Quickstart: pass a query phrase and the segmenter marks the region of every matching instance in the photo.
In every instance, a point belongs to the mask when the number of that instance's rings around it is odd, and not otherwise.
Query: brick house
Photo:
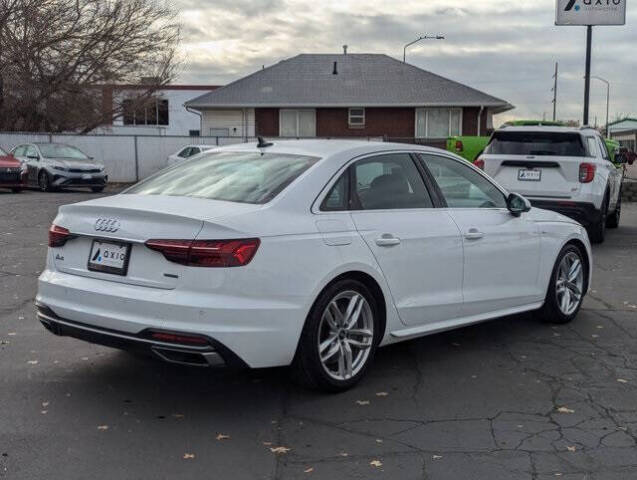
[[[415,141],[437,145],[451,135],[485,135],[492,126],[492,115],[514,108],[508,102],[382,54],[300,54],[186,102],[186,107],[201,112],[201,135],[251,137],[258,135],[269,137],[381,137],[398,141]]]

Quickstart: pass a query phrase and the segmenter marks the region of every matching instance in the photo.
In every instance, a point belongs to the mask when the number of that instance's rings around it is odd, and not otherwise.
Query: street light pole
[[[404,49],[403,60],[404,64],[406,61],[406,51],[408,47],[423,40],[433,39],[434,40],[443,40],[446,38],[442,35],[438,34],[439,35],[427,35],[421,36],[416,39],[415,40],[404,45]]]
[[[607,88],[607,93],[606,124],[606,137],[609,137],[609,111],[610,89],[610,82],[598,76],[591,76],[592,79],[595,79],[600,81],[606,84]]]

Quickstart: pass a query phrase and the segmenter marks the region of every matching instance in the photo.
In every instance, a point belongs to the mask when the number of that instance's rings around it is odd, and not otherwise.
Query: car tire
[[[587,229],[590,241],[597,244],[603,243],[605,239],[606,228],[608,215],[608,209],[609,197],[608,192],[604,198],[602,205],[601,204],[599,219]]]
[[[50,182],[49,176],[45,171],[41,171],[38,176],[38,186],[41,192],[50,192],[52,189]]]
[[[534,313],[537,318],[545,322],[555,324],[565,324],[570,322],[575,318],[581,307],[584,298],[588,280],[588,269],[584,254],[580,248],[572,244],[567,244],[559,253],[552,271],[543,307]],[[579,266],[579,271],[577,271],[576,261]]]
[[[292,368],[293,379],[305,387],[331,392],[339,392],[351,388],[364,376],[373,360],[380,338],[379,308],[370,291],[362,282],[352,279],[342,279],[328,286],[319,296],[315,302],[307,318],[300,338]]]
[[[19,193],[23,190],[20,188],[13,188],[11,189],[13,193]]]
[[[621,214],[621,208],[622,194],[620,190],[615,210],[612,214],[607,217],[606,227],[611,229],[618,228],[619,226]]]
[[[103,192],[103,191],[105,187],[103,186],[99,186],[101,187],[91,187],[91,191],[95,193],[99,193]]]

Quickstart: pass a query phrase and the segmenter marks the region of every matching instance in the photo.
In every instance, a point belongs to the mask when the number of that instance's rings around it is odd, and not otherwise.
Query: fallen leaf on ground
[[[89,357],[82,357],[81,359],[84,361],[88,361],[89,359]]]
[[[370,401],[366,400],[357,400],[356,403],[362,406],[371,404],[370,403]]]
[[[370,465],[375,467],[378,468],[382,467],[382,462],[378,460],[374,460],[370,462]]]
[[[10,332],[6,335],[11,336],[16,336],[16,332]]]
[[[433,455],[432,458],[433,460],[437,460],[442,458],[442,456],[440,455]]]
[[[344,457],[348,457],[349,455],[349,454],[345,452],[341,452],[340,454],[339,452],[339,456]]]
[[[280,447],[271,447],[270,449],[272,453],[279,454],[284,454],[290,451],[291,449],[287,447],[283,446],[278,446]]]
[[[195,458],[195,454],[189,453],[184,453],[183,458],[184,459],[193,459]]]
[[[45,408],[49,405],[49,402],[42,402],[42,407]]]
[[[304,473],[309,473],[313,472],[314,468],[310,467],[306,469],[305,468]]]
[[[272,442],[269,442],[265,441],[261,443],[265,446],[271,446],[272,444]]]
[[[378,397],[384,397],[388,396],[388,393],[386,392],[377,392],[376,395]]]
[[[30,360],[26,362],[31,365],[36,365],[38,364],[38,360]]]
[[[383,443],[383,440],[381,439],[376,439],[376,442],[379,443]]]
[[[595,334],[592,334],[591,337],[594,338],[599,338],[599,335]]]
[[[628,383],[628,381],[624,379],[620,378],[616,380],[618,381],[616,382],[623,383]]]
[[[42,410],[41,413],[42,414],[44,415],[47,414],[48,411],[46,410]]]
[[[567,446],[567,450],[570,452],[574,452],[576,451],[576,447],[574,446]]]
[[[108,425],[101,425],[97,427],[98,430],[103,431],[108,430]]]
[[[556,410],[560,413],[566,413],[571,414],[569,413],[574,413],[574,410],[571,409],[563,406],[564,407],[560,407]]]
[[[184,415],[182,414],[173,414],[172,416],[175,418],[180,419],[184,418]]]
[[[216,441],[217,439],[218,441],[230,439],[230,436],[228,435],[223,434],[219,433],[216,437]]]

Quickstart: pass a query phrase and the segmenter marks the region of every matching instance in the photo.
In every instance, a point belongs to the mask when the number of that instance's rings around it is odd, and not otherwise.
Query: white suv
[[[617,167],[612,161],[602,136],[593,128],[583,128],[534,126],[530,127],[504,127],[495,132],[476,164],[508,190],[520,193],[528,198],[534,206],[558,212],[575,219],[585,226],[592,242],[599,243],[604,241],[606,227],[617,228],[621,212],[621,188],[623,177],[623,168]]]

